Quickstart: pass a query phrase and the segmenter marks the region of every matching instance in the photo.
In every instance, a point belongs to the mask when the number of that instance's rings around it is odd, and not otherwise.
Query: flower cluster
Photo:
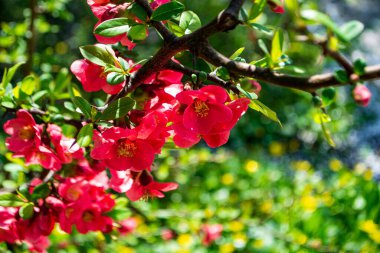
[[[26,165],[37,164],[41,165],[44,168],[50,170],[57,171],[65,164],[71,163],[73,159],[79,159],[83,158],[83,149],[79,147],[79,145],[75,144],[75,139],[65,137],[62,132],[59,126],[52,124],[44,125],[40,124],[39,126],[29,112],[25,110],[20,110],[16,113],[17,117],[6,122],[3,127],[5,132],[11,136],[6,139],[6,145],[9,150],[14,152],[14,157],[24,157]]]
[[[3,127],[7,137],[5,143],[15,158],[25,158],[24,166],[41,165],[42,173],[32,181],[25,192],[12,193],[17,200],[17,204],[0,208],[0,242],[16,243],[25,242],[31,251],[44,252],[49,244],[48,237],[57,223],[65,233],[71,233],[74,229],[80,233],[99,231],[106,233],[117,231],[121,234],[131,233],[138,224],[133,218],[121,221],[114,218],[111,214],[116,205],[117,196],[125,195],[130,201],[145,200],[152,198],[163,198],[165,192],[177,189],[178,184],[174,182],[157,182],[154,177],[154,160],[162,151],[166,144],[183,148],[191,147],[203,139],[209,147],[214,148],[224,145],[228,141],[230,132],[247,109],[250,102],[249,98],[237,98],[218,85],[199,82],[193,86],[183,82],[183,74],[169,69],[164,69],[146,77],[136,90],[129,91],[128,95],[134,103],[134,107],[121,116],[110,119],[99,118],[111,104],[112,98],[120,96],[130,81],[141,66],[106,44],[120,43],[131,51],[135,45],[124,30],[122,34],[106,37],[96,34],[96,38],[100,44],[93,46],[93,52],[86,55],[82,53],[85,58],[73,62],[70,69],[80,83],[85,92],[104,92],[108,96],[103,109],[95,110],[89,105],[91,112],[84,114],[86,119],[80,118],[74,119],[78,138],[70,138],[64,135],[61,126],[54,124],[40,111],[21,109],[16,112],[16,117],[7,121]],[[86,0],[98,20],[95,29],[105,21],[118,18],[124,21],[126,17],[135,25],[145,24],[147,20],[140,20],[132,11],[134,3],[109,0]],[[223,227],[210,225],[201,228],[205,238],[202,243],[209,245],[220,236]],[[82,130],[91,125],[91,143],[84,145],[78,140]],[[149,1],[153,10],[171,1],[167,0]],[[95,61],[87,55],[98,57]],[[118,77],[110,81],[110,76]],[[175,236],[167,234],[166,238]]]

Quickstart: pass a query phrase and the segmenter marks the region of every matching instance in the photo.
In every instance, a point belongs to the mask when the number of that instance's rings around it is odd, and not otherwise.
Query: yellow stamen
[[[198,117],[202,118],[208,116],[209,110],[209,108],[205,102],[201,100],[197,99],[195,99],[194,104],[195,113],[196,113]]]
[[[130,158],[135,156],[137,149],[136,145],[128,140],[126,140],[121,142],[120,141],[118,148],[118,156],[121,157],[126,157]]]

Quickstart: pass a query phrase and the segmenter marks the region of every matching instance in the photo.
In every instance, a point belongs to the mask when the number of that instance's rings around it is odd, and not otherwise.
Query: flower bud
[[[371,94],[370,90],[364,85],[357,85],[354,89],[352,93],[355,101],[358,104],[365,107],[368,106],[369,103],[372,95]]]

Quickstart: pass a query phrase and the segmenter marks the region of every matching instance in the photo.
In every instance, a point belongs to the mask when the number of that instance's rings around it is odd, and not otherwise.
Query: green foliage
[[[151,17],[151,20],[157,21],[161,21],[170,19],[178,15],[182,12],[183,12],[185,7],[184,6],[182,3],[176,1],[172,1],[172,2],[167,3],[160,6],[154,11]]]
[[[133,109],[135,102],[134,100],[128,97],[124,97],[115,101],[108,105],[108,106],[104,111],[100,117],[101,120],[108,120],[117,119],[122,117],[126,115],[129,111]]]
[[[130,32],[131,26],[131,24],[130,19],[126,18],[117,18],[113,19],[107,20],[98,25],[94,31],[95,34],[99,34],[99,35],[107,37],[111,37]]]
[[[380,188],[372,179],[372,172],[362,164],[356,164],[353,168],[349,168],[341,161],[334,158],[314,164],[307,160],[297,159],[291,161],[278,159],[284,153],[279,152],[278,142],[272,142],[268,152],[234,152],[222,149],[212,152],[207,149],[171,151],[162,154],[154,172],[161,180],[176,179],[181,185],[177,192],[169,194],[167,198],[131,203],[123,195],[116,198],[117,208],[108,215],[122,219],[129,217],[137,218],[138,226],[135,232],[126,236],[112,235],[108,240],[97,233],[68,235],[56,232],[52,237],[52,252],[59,248],[58,243],[69,243],[65,252],[91,252],[96,249],[102,249],[106,252],[122,251],[149,252],[164,252],[172,253],[185,250],[189,252],[319,252],[327,251],[334,252],[340,250],[346,252],[356,252],[360,251],[375,252],[379,250],[378,239],[375,235],[380,232],[378,221],[380,210],[377,201],[380,194]],[[199,230],[200,226],[206,223],[219,223],[223,225],[222,237],[207,248],[201,244],[203,234]],[[173,239],[166,241],[161,238],[162,229],[172,229],[175,234]],[[143,212],[143,216],[129,208],[131,206]],[[277,162],[271,162],[270,155],[277,157]]]

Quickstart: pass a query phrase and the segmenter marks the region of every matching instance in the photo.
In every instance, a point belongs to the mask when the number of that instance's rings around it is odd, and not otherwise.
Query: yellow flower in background
[[[329,163],[329,165],[330,169],[336,172],[342,169],[343,167],[343,163],[339,160],[335,158],[333,159],[331,159]]]
[[[309,161],[303,160],[298,160],[300,161],[296,161],[292,163],[293,166],[296,170],[301,171],[307,171],[311,169],[312,167]]]
[[[303,196],[300,200],[301,207],[306,211],[313,212],[317,209],[318,205],[318,199],[315,197],[311,195],[306,195],[308,196]]]
[[[192,244],[193,240],[192,236],[189,234],[180,234],[177,239],[177,243],[181,246],[184,247],[188,247]]]
[[[202,149],[198,152],[199,160],[200,161],[209,161],[211,157],[210,151],[207,149]]]
[[[303,233],[299,231],[295,231],[292,236],[293,237],[293,241],[297,244],[302,245],[306,244],[306,243],[308,239],[308,237]]]
[[[229,226],[230,230],[234,232],[238,232],[244,229],[244,224],[242,222],[238,221],[231,221],[229,224]]]
[[[378,224],[374,223],[374,221],[372,220],[368,220],[361,222],[359,225],[360,230],[361,230],[367,233],[372,240],[378,244],[380,244],[380,232]]]
[[[222,245],[219,247],[219,252],[222,253],[230,253],[234,252],[235,248],[233,244],[231,243],[227,243]]]
[[[204,211],[205,216],[206,218],[210,218],[214,216],[215,212],[215,211],[210,208],[206,208]]]
[[[271,213],[273,206],[273,202],[271,200],[267,200],[263,202],[260,206],[260,210],[264,213],[268,214]]]
[[[333,205],[335,200],[334,199],[331,195],[331,193],[329,192],[324,192],[321,197],[322,198],[320,198],[323,203],[327,206],[331,206]]]
[[[367,220],[362,222],[359,224],[360,231],[361,230],[370,234],[371,233],[373,233],[377,231],[378,229],[378,225],[373,222],[375,221],[371,220]]]
[[[233,239],[235,244],[241,245],[245,245],[246,244],[248,239],[247,240],[247,236],[243,233],[237,233],[233,235]]]
[[[284,144],[275,141],[273,142],[269,145],[269,153],[273,156],[282,156],[286,151]]]
[[[372,240],[378,244],[380,244],[380,231],[378,230],[374,232],[369,234],[369,236]]]
[[[230,173],[227,173],[223,175],[222,178],[222,184],[226,185],[230,185],[233,184],[234,180],[234,175]]]
[[[264,241],[262,239],[258,239],[254,241],[252,246],[255,248],[262,248],[264,245]]]
[[[136,251],[133,248],[120,245],[119,244],[116,248],[116,252],[123,253],[133,253]]]
[[[177,250],[176,253],[191,253],[190,249],[185,249],[184,248]]]
[[[364,172],[363,177],[364,179],[368,181],[372,180],[373,176],[373,174],[372,170],[368,169]]]
[[[142,225],[138,225],[137,230],[136,228],[137,232],[138,232],[142,235],[146,235],[149,234],[150,230],[148,226],[144,224],[140,224]]]
[[[259,163],[257,161],[253,160],[248,160],[245,164],[245,170],[249,173],[256,173],[258,171],[259,167]]]

